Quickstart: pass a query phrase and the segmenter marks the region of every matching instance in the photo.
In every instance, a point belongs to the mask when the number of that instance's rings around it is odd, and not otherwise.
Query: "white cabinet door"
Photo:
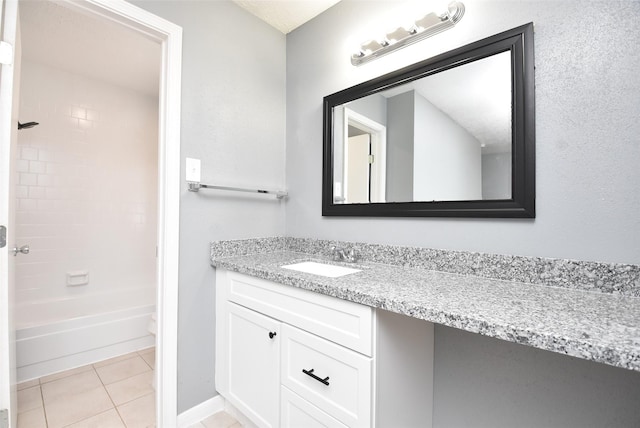
[[[260,427],[279,427],[279,395],[280,373],[279,369],[280,341],[280,323],[273,319],[232,303],[228,303],[227,313],[228,343],[227,355],[228,367],[228,398],[231,403]]]

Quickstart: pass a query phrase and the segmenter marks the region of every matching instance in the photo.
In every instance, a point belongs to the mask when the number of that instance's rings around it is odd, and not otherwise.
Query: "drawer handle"
[[[270,339],[272,339],[278,334],[275,332],[269,332],[268,334]]]
[[[314,370],[314,369],[307,370],[303,369],[302,368],[302,372],[307,375],[320,382],[328,386],[329,384],[328,380],[330,379],[327,375],[327,377],[323,379],[313,374]]]

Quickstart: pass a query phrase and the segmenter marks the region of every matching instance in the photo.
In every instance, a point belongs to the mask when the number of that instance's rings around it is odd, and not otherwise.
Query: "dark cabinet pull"
[[[303,369],[302,368],[302,372],[307,375],[320,382],[328,386],[329,384],[328,380],[330,379],[327,375],[327,377],[323,379],[313,374],[314,370],[314,369],[307,370]]]
[[[269,332],[268,334],[270,339],[272,339],[278,334],[275,332]]]

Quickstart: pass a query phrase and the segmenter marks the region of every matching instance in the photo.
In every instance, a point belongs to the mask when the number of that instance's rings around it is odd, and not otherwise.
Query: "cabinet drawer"
[[[281,387],[281,428],[348,428],[343,424],[303,399],[285,387]]]
[[[281,360],[281,384],[342,423],[350,427],[369,427],[371,420],[372,380],[372,359],[288,325],[282,325]]]
[[[372,337],[373,311],[370,307],[305,290],[268,281],[228,271],[227,299],[282,321],[318,335],[366,355],[372,356]]]

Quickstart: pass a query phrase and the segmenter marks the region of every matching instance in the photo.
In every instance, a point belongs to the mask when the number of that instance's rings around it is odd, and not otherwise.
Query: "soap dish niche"
[[[67,276],[66,285],[69,286],[78,286],[87,285],[89,282],[89,274],[88,270],[83,270],[81,271],[71,271],[67,272]]]

